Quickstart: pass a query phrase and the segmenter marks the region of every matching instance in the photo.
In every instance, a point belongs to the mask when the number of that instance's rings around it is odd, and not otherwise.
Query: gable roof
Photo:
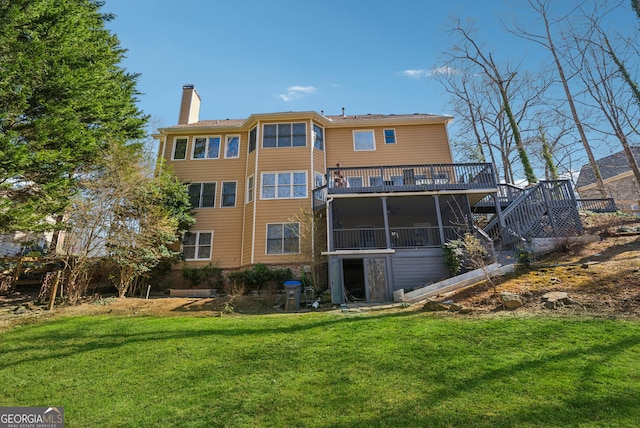
[[[611,178],[626,172],[630,171],[630,166],[626,155],[623,150],[596,161],[598,167],[602,178],[604,180]],[[581,169],[580,173],[576,182],[576,188],[581,188],[589,185],[595,183],[595,175],[593,169],[590,164],[585,164]],[[631,150],[635,159],[640,162],[640,146],[632,146]]]

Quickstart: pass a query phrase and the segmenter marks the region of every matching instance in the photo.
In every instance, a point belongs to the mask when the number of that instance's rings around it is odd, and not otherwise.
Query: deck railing
[[[615,202],[613,198],[606,198],[604,199],[577,199],[578,207],[579,210],[586,210],[598,213],[611,212],[616,212],[617,208]]]
[[[387,248],[386,233],[385,228],[349,228],[345,229],[333,229],[333,250],[352,250],[383,249]],[[390,240],[390,248],[413,248],[440,247],[443,243],[441,239],[438,227],[390,227],[389,232]],[[456,227],[443,227],[443,232],[445,241],[460,238],[464,233],[463,229]]]
[[[327,190],[328,194],[347,193],[367,193],[401,191],[440,190],[495,189],[497,185],[492,164],[488,163],[463,163],[459,164],[435,164],[383,166],[327,168]]]

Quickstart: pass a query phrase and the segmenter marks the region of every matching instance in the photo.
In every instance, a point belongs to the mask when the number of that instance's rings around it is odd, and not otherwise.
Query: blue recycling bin
[[[285,311],[299,311],[301,307],[301,288],[302,282],[295,280],[288,280],[283,283],[285,290]]]

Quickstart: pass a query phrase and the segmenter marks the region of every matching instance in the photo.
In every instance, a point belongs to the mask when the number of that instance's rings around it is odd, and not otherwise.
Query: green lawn
[[[0,406],[64,406],[67,427],[119,426],[236,427],[479,427],[522,426],[561,427],[640,427],[640,322],[598,319],[568,319],[507,316],[469,317],[409,312],[359,315],[321,314],[208,318],[196,317],[119,317],[107,316],[60,318],[15,328],[0,334]]]

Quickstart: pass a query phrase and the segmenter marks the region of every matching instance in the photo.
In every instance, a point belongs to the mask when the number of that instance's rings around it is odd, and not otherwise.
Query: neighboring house
[[[596,161],[607,192],[609,197],[613,198],[618,209],[622,211],[633,213],[640,214],[640,187],[636,180],[630,167],[628,159],[623,150]],[[588,163],[582,167],[576,183],[576,189],[582,199],[596,199],[602,197],[595,184],[595,175],[592,167]],[[630,147],[636,160],[640,162],[640,146]]]
[[[492,165],[488,163],[455,164],[448,139],[447,126],[452,117],[427,114],[345,115],[329,116],[314,111],[255,114],[240,120],[198,120],[200,99],[193,85],[184,85],[178,125],[159,129],[160,154],[183,182],[187,183],[197,222],[181,243],[186,265],[201,266],[211,263],[226,269],[235,269],[261,263],[269,265],[303,266],[312,262],[302,249],[318,247],[308,242],[315,239],[325,244],[322,252],[328,261],[328,279],[334,303],[354,298],[370,302],[391,301],[394,290],[418,288],[449,276],[442,247],[444,243],[474,229],[472,208],[481,201],[500,220],[498,186]],[[532,230],[547,232],[547,210],[538,210],[531,220],[510,206],[512,220],[500,221],[496,230],[509,231],[509,237],[521,230],[521,237]],[[320,234],[307,233],[312,221],[300,221],[300,212],[320,214],[325,221]],[[534,195],[525,192],[517,200],[529,206]],[[544,192],[539,185],[535,190],[546,198],[556,187]],[[490,249],[493,245],[487,235],[478,232]],[[577,214],[574,197],[568,206]],[[569,218],[562,207],[562,218]]]
[[[53,232],[42,232],[38,233],[26,232],[15,232],[12,234],[0,235],[0,257],[12,257],[22,255],[34,251],[45,251],[51,243]]]

